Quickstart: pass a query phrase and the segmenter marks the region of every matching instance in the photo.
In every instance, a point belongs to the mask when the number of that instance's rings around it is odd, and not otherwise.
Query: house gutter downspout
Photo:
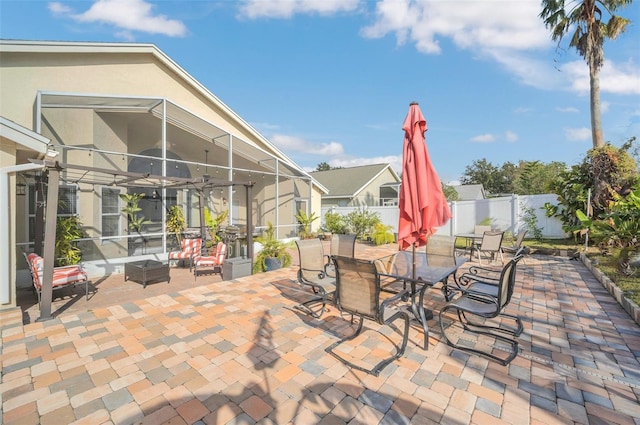
[[[43,165],[29,163],[5,167],[0,168],[0,202],[4,202],[7,207],[0,209],[0,305],[9,304],[11,300],[10,268],[11,260],[10,234],[12,234],[10,227],[10,209],[8,206],[14,204],[10,198],[9,181],[9,174],[44,169]]]

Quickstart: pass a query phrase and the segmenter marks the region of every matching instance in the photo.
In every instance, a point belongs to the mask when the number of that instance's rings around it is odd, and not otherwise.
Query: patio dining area
[[[0,393],[2,424],[357,424],[601,424],[640,424],[640,328],[580,261],[550,256],[530,256],[518,267],[516,289],[507,311],[520,317],[524,325],[516,358],[507,366],[451,348],[445,343],[436,318],[429,320],[428,350],[423,349],[423,328],[413,319],[405,354],[382,370],[378,377],[347,367],[324,350],[357,326],[333,306],[318,319],[294,308],[314,295],[296,283],[297,253],[293,250],[293,266],[224,282],[219,275],[199,276],[196,281],[187,268],[170,268],[171,281],[142,285],[117,274],[93,283],[86,301],[81,288],[53,301],[53,319],[39,322],[35,295],[28,290],[18,295],[21,307],[0,311],[1,355]],[[353,343],[349,354],[366,363],[388,354],[389,339],[398,340],[400,330],[365,321],[365,327],[372,330]],[[378,246],[356,243],[355,257],[370,259],[380,258],[397,250],[397,244]],[[425,304],[436,312],[446,303],[438,285],[426,293]],[[484,339],[468,343],[485,344]]]

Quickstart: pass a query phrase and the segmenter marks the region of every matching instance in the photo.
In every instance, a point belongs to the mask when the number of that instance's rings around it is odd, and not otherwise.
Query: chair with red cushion
[[[191,271],[193,264],[193,257],[201,255],[202,242],[202,238],[183,238],[181,241],[181,251],[176,251],[170,252],[168,258],[171,263],[171,261],[188,260],[189,262],[189,270]]]
[[[193,257],[193,264],[194,280],[197,279],[198,269],[206,268],[208,267],[212,268],[212,274],[220,274],[221,278],[223,275],[223,270],[222,266],[226,257],[227,249],[227,245],[223,242],[218,242],[215,250],[214,255],[206,255],[208,256],[198,255]]]
[[[53,273],[52,291],[70,286],[80,285],[84,284],[85,288],[85,296],[88,301],[88,283],[89,285],[88,275],[81,265],[70,265],[72,266],[55,267]],[[41,292],[43,284],[43,277],[44,261],[42,257],[37,254],[33,253],[28,254],[24,253],[32,277],[33,289],[37,293],[39,305],[41,300]]]

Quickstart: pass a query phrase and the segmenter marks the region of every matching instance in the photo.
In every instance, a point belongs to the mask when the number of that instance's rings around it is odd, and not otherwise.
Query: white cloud
[[[276,18],[287,19],[296,14],[308,14],[331,15],[342,12],[349,12],[357,9],[359,5],[359,0],[244,0],[241,5],[240,10],[240,17],[251,19],[266,18]]]
[[[49,6],[48,7],[49,11],[55,14],[59,15],[60,14],[64,14],[72,12],[72,9],[58,2],[52,2],[47,5]]]
[[[584,141],[592,139],[592,132],[590,128],[565,128],[564,131],[566,139],[570,141]]]
[[[299,137],[291,136],[280,134],[274,134],[268,139],[280,149],[284,151],[305,153],[305,154],[325,156],[340,156],[344,154],[343,145],[337,142],[319,143],[315,143],[307,141]]]
[[[640,94],[640,67],[635,66],[631,63],[617,64],[611,61],[605,59],[605,61],[599,75],[601,93],[605,93],[629,95],[635,95]],[[577,60],[562,65],[560,69],[565,75],[566,81],[569,83],[572,90],[585,95],[589,93],[590,87],[588,65],[582,60]]]
[[[506,1],[468,1],[463,3],[454,1],[412,0],[381,0],[376,3],[375,21],[370,25],[362,29],[362,36],[369,38],[381,38],[390,33],[395,34],[398,44],[402,45],[409,41],[413,42],[418,50],[424,53],[440,53],[441,49],[437,40],[442,37],[451,38],[457,46],[466,49],[483,49],[490,48],[513,49],[528,49],[548,46],[550,37],[538,15],[540,2],[532,0]]]
[[[520,115],[528,114],[533,111],[532,108],[522,107],[518,107],[513,110],[514,115],[515,114]]]
[[[623,94],[640,94],[640,66],[631,62],[619,64],[606,60],[600,74],[600,78],[601,90],[606,93]]]
[[[600,110],[601,108],[601,113],[605,113],[609,111],[611,104],[610,102],[605,101],[601,101],[601,105]]]
[[[163,15],[158,15],[153,12],[154,5],[142,0],[97,0],[86,12],[78,14],[74,13],[72,9],[57,2],[49,4],[49,10],[56,15],[65,15],[81,23],[99,23],[112,25],[119,29],[116,35],[129,39],[133,38],[132,31],[154,34],[162,34],[174,37],[184,36],[187,32],[185,25],[179,20],[170,19]]]
[[[579,111],[580,110],[574,107],[555,107],[556,111],[563,113],[578,113]]]
[[[507,142],[511,142],[511,143],[515,142],[519,139],[518,134],[512,131],[508,130],[505,132],[505,138]]]
[[[540,18],[540,2],[536,0],[497,1],[493,0],[471,1],[410,0],[380,0],[376,4],[374,21],[360,31],[365,38],[382,38],[389,34],[395,35],[398,45],[413,43],[418,51],[427,54],[441,54],[440,40],[449,39],[459,48],[469,50],[480,57],[489,58],[497,62],[524,84],[547,90],[571,90],[582,94],[588,93],[589,87],[588,69],[583,59],[561,65],[558,72],[545,54],[554,48],[549,32]],[[600,75],[602,93],[640,94],[640,68],[632,62],[618,65],[606,59]]]
[[[496,138],[493,134],[482,134],[484,135],[479,135],[471,138],[470,140],[473,142],[484,143],[489,143],[494,142]]]

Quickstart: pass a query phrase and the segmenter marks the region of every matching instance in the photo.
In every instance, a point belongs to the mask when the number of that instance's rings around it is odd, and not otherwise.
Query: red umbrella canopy
[[[442,190],[441,182],[430,160],[426,146],[424,133],[427,129],[427,125],[418,103],[411,103],[403,125],[404,137],[402,175],[399,202],[400,214],[399,219],[398,234],[400,249],[404,250],[410,246],[419,247],[425,245],[429,236],[435,232],[435,228],[445,225],[452,216],[447,202]]]

